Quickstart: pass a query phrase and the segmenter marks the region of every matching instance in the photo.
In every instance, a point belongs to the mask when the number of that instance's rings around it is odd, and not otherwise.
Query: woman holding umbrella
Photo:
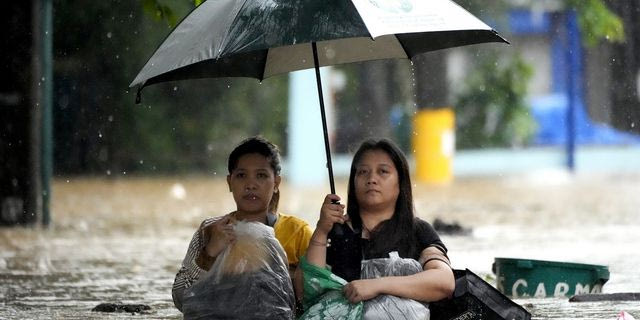
[[[194,235],[180,269],[177,274],[173,285],[172,294],[175,306],[182,311],[185,300],[194,294],[188,294],[191,287],[197,285],[226,249],[236,242],[236,236],[233,225],[234,221],[258,222],[272,227],[276,238],[286,253],[284,260],[288,260],[289,270],[294,270],[301,256],[306,250],[312,231],[308,224],[299,218],[277,212],[279,197],[280,174],[281,168],[278,148],[272,143],[261,137],[253,137],[245,140],[232,151],[229,157],[227,182],[236,204],[237,210],[229,214],[204,220]],[[291,287],[291,279],[287,276],[288,287]]]
[[[352,303],[369,300],[384,294],[426,302],[437,301],[451,296],[455,287],[455,281],[447,255],[447,249],[430,224],[414,216],[411,185],[407,161],[401,151],[390,141],[384,140],[370,140],[363,142],[354,156],[349,176],[347,215],[343,214],[345,206],[336,202],[341,198],[333,194],[327,195],[322,206],[319,220],[312,236],[306,256],[307,261],[312,265],[323,268],[328,265],[333,273],[349,282],[343,289],[345,297]],[[374,279],[360,279],[361,263],[364,259],[389,258],[389,252],[397,251],[400,257],[415,259],[422,265],[422,272],[406,276],[382,277]]]

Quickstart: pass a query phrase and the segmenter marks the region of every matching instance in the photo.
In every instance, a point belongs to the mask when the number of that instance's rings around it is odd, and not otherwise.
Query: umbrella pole
[[[312,42],[312,47],[314,62],[318,93],[319,97],[321,116],[322,122],[326,156],[327,160],[327,166],[329,178],[331,193],[335,195],[335,185],[334,181],[330,147],[328,135],[328,131],[324,103],[320,73],[319,68],[319,64],[317,52],[317,47],[316,42]]]

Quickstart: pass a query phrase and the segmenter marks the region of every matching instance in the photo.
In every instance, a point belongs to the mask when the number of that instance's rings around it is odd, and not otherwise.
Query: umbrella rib
[[[259,80],[261,83],[264,79],[264,78],[267,62],[269,55],[270,48],[267,49],[263,51],[265,51],[263,62],[263,63],[260,70],[261,70]]]
[[[407,48],[401,40],[394,34],[393,37],[395,38],[402,48],[403,52],[405,52],[406,56],[407,59],[411,60],[412,57],[407,50]]]
[[[232,20],[229,26],[233,26],[238,18],[239,14],[246,5],[247,4],[247,0],[245,0],[239,8],[235,13]],[[221,41],[219,50],[226,47],[227,43],[227,38],[228,40],[230,32],[226,32],[224,36]],[[223,55],[218,55],[217,58],[219,58]]]

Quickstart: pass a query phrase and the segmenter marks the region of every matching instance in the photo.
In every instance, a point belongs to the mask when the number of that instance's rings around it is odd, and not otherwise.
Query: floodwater
[[[49,229],[31,228],[0,228],[0,319],[180,319],[181,315],[173,306],[170,292],[173,279],[194,230],[204,217],[226,213],[233,209],[233,202],[223,179],[212,177],[138,178],[134,177],[116,179],[65,177],[54,180],[52,206],[54,224]],[[569,176],[558,172],[543,172],[529,175],[486,178],[461,178],[446,186],[414,185],[416,212],[429,222],[438,217],[474,229],[469,236],[443,236],[455,268],[468,268],[492,282],[491,265],[495,257],[514,257],[608,265],[611,274],[609,282],[604,285],[603,292],[640,292],[640,182],[640,174],[594,175]],[[515,299],[529,310],[536,319],[613,319],[623,309],[640,319],[640,302],[569,303],[565,298]],[[328,187],[304,188],[288,186],[282,185],[281,211],[301,216],[314,226],[319,206]],[[148,314],[112,314],[91,312],[91,308],[103,302],[146,304],[152,308]],[[338,193],[345,195],[345,181],[337,180]]]

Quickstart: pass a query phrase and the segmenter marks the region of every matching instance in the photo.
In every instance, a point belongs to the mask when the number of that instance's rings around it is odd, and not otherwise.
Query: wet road
[[[173,306],[169,289],[193,231],[204,217],[226,213],[233,209],[233,202],[223,179],[213,177],[99,179],[70,177],[57,179],[53,185],[53,226],[47,230],[24,228],[0,228],[0,319],[180,319],[181,315]],[[438,217],[450,222],[457,221],[474,230],[469,236],[443,236],[455,268],[467,268],[484,277],[492,277],[491,267],[494,257],[515,257],[609,265],[611,280],[603,287],[603,292],[640,292],[640,275],[637,271],[640,264],[640,175],[612,175],[568,176],[558,172],[532,175],[490,178],[463,178],[448,186],[431,186],[416,184],[414,190],[417,213],[429,222]],[[566,299],[516,299],[539,319],[611,319],[623,309],[640,319],[640,302],[569,303]],[[293,188],[284,184],[282,188],[281,211],[299,215],[314,225],[319,205],[328,187],[310,188]],[[95,313],[89,310],[101,302],[142,303],[153,307],[149,314],[136,315]],[[345,181],[337,180],[338,192],[345,196]]]

